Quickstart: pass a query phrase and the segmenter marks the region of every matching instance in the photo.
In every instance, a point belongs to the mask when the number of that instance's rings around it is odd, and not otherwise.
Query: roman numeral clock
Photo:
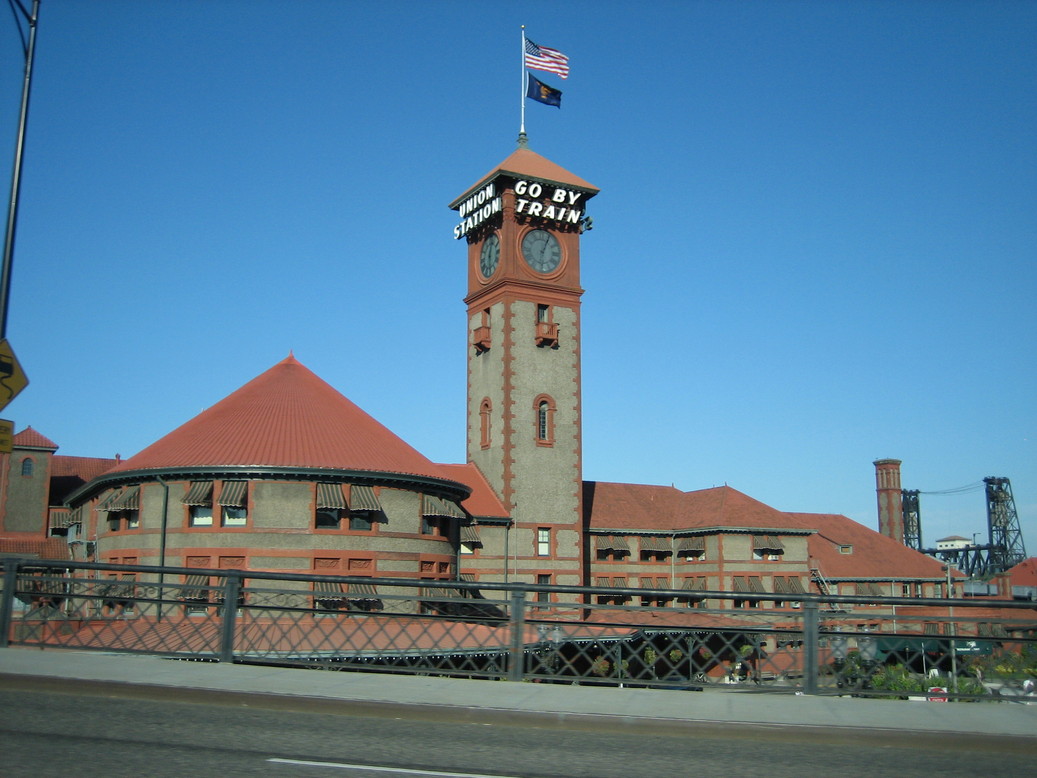
[[[451,204],[460,217],[453,235],[468,245],[468,351],[467,453],[497,493],[513,521],[505,544],[484,544],[477,562],[499,573],[503,567],[511,580],[572,585],[583,583],[581,544],[582,458],[580,368],[580,240],[587,227],[586,202],[598,192],[597,188],[522,145]]]

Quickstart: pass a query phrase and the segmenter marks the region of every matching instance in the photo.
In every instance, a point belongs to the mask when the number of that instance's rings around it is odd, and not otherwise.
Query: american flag
[[[546,47],[539,46],[527,38],[525,42],[525,67],[554,73],[564,79],[567,78],[569,72],[568,57],[557,50]]]

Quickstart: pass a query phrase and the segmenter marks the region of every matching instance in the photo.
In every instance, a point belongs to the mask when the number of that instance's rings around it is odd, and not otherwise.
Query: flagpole
[[[527,82],[526,83],[527,74],[525,66],[525,51],[526,45],[525,41],[524,24],[521,27],[521,57],[520,61],[521,65],[521,96],[520,103],[521,107],[520,114],[520,132],[519,141],[521,145],[525,139],[525,101]]]

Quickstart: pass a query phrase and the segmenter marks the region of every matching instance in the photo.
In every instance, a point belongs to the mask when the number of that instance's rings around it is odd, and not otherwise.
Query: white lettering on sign
[[[515,213],[569,224],[578,225],[583,218],[583,210],[574,208],[584,193],[535,181],[518,180],[513,187],[517,195]],[[455,240],[465,237],[495,214],[503,210],[502,196],[496,194],[495,184],[490,183],[461,203],[457,211],[462,220],[452,229]],[[537,201],[545,198],[550,201],[546,203]]]

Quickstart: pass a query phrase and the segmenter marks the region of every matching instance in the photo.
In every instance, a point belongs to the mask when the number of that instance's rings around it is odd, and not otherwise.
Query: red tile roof
[[[508,518],[509,514],[503,504],[476,465],[470,463],[463,465],[442,465],[443,468],[453,480],[463,483],[472,489],[472,494],[461,503],[465,510],[474,517],[497,518]]]
[[[530,149],[520,147],[499,164],[482,177],[449,206],[453,209],[472,192],[499,173],[510,173],[520,178],[527,177],[591,191],[597,194],[598,188]]]
[[[1009,578],[1013,586],[1037,586],[1037,557],[1031,557],[1027,559],[1006,571],[1005,575]]]
[[[58,445],[29,426],[13,436],[13,445],[16,447],[33,448],[39,448],[57,450]]]
[[[786,514],[762,503],[728,486],[718,487],[691,492],[683,492],[673,487],[588,481],[584,483],[584,507],[590,529],[599,529],[668,531],[722,527],[733,529],[792,529],[798,532],[804,528],[789,521]]]
[[[289,355],[276,365],[142,451],[117,465],[110,473],[149,469],[185,468],[207,466],[318,468],[358,470],[450,479],[443,467],[434,464]]]
[[[845,516],[833,514],[788,513],[789,523],[818,530],[807,540],[812,567],[817,567],[827,579],[873,579],[902,580],[914,578],[943,579],[946,575],[941,562],[906,546]],[[850,547],[851,553],[841,553],[840,547]],[[962,577],[960,573],[955,572],[954,577]]]
[[[63,537],[50,537],[48,538],[0,538],[0,556],[34,558],[56,560],[70,560],[68,543]]]
[[[106,458],[84,457],[57,455],[52,458],[51,477],[78,477],[85,483],[107,471],[117,464],[119,460]]]

